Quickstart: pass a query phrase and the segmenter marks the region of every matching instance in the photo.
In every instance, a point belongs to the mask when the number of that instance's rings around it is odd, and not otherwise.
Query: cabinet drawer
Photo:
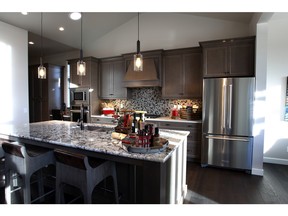
[[[197,161],[200,160],[201,154],[201,141],[192,141],[188,139],[187,146],[187,158],[193,160]]]
[[[96,117],[92,117],[91,119],[91,123],[95,123],[110,124],[115,124],[113,122],[113,118],[108,118]]]
[[[161,128],[169,129],[174,130],[172,129],[179,130],[188,130],[190,131],[192,129],[201,129],[201,123],[188,123],[172,122],[159,122],[158,125]]]

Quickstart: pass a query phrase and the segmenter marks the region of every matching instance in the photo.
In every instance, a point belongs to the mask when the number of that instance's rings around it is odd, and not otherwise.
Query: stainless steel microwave
[[[72,89],[71,92],[71,102],[78,103],[76,102],[86,103],[84,104],[88,103],[89,97],[89,90],[87,89]]]

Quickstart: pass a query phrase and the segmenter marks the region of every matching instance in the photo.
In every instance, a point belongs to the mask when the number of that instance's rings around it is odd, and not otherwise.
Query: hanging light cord
[[[40,64],[42,67],[42,63],[43,49],[43,31],[42,27],[43,23],[43,15],[41,11],[41,51]]]
[[[138,14],[138,35],[137,48],[137,54],[141,53],[140,52],[140,46],[139,33],[139,11]]]
[[[83,17],[81,12],[81,37],[80,35],[81,40],[81,44],[80,47],[81,45],[80,54],[80,60],[84,59],[83,58],[82,44],[82,23]]]
[[[138,41],[139,39],[139,11],[138,13]]]

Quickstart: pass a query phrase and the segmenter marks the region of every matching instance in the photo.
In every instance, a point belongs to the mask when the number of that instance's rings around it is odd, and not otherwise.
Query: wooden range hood
[[[161,86],[161,81],[158,75],[155,64],[153,59],[143,59],[143,71],[134,71],[133,62],[134,61],[131,61],[128,68],[125,76],[123,82],[123,86],[126,87],[130,88],[143,87],[157,87]]]

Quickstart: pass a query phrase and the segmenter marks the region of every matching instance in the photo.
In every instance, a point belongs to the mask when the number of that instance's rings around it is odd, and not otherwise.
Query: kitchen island
[[[55,121],[40,122],[23,125],[0,125],[0,138],[54,149],[62,149],[84,154],[88,156],[114,161],[120,164],[124,164],[129,167],[129,176],[127,182],[129,190],[129,203],[178,203],[182,203],[187,191],[186,178],[186,163],[187,137],[190,132],[184,131],[160,130],[160,136],[168,140],[169,144],[165,151],[157,153],[149,154],[130,153],[122,144],[120,140],[112,139],[111,135],[114,130],[114,125],[96,124],[86,124],[83,131],[79,128],[75,122]],[[120,184],[121,178],[118,178],[118,184]],[[117,171],[117,176],[122,173]]]

